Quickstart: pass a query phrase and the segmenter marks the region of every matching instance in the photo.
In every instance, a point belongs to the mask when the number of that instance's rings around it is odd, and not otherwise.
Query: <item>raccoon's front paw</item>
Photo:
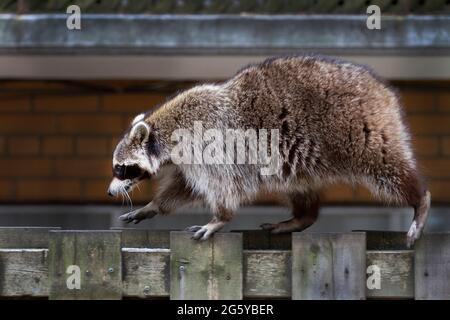
[[[122,215],[118,218],[121,220],[127,223],[134,222],[134,224],[136,224],[145,219],[149,219],[155,216],[158,213],[155,211],[144,211],[140,209],[138,209]]]

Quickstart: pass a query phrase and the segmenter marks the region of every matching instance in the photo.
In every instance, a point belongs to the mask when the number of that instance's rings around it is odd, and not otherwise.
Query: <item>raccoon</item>
[[[206,225],[186,228],[194,233],[193,238],[205,240],[231,220],[236,209],[241,205],[252,201],[259,192],[265,191],[281,193],[292,210],[292,219],[273,224],[267,223],[260,226],[274,233],[301,231],[309,227],[316,221],[319,211],[319,196],[321,188],[336,182],[366,185],[376,197],[389,203],[412,206],[414,210],[414,218],[405,240],[409,247],[418,239],[425,225],[430,205],[430,195],[418,171],[418,167],[410,143],[410,134],[403,118],[402,109],[396,92],[367,67],[328,57],[306,55],[274,58],[244,68],[232,78],[222,83],[199,85],[180,93],[152,111],[136,116],[113,153],[113,179],[107,192],[111,195],[126,193],[142,180],[151,177],[159,180],[159,186],[152,201],[145,206],[121,216],[122,220],[135,223],[159,214],[167,214],[182,206],[198,203],[208,206],[214,214],[212,220]],[[178,144],[173,137],[174,130],[192,128],[198,120],[206,128],[224,132],[229,128],[278,130],[278,143],[267,149],[279,149],[278,169],[271,175],[261,174],[262,164],[204,164],[196,162],[189,164],[173,162],[172,151]]]

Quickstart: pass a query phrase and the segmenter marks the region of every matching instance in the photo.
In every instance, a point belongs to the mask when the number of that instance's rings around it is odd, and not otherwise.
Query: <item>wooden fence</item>
[[[191,239],[191,232],[150,231],[135,229],[119,229],[104,231],[65,231],[54,228],[0,228],[0,298],[100,299],[148,298],[195,299],[291,298],[296,299],[364,299],[369,298],[450,299],[450,233],[426,234],[416,244],[414,250],[405,250],[405,233],[395,232],[299,233],[275,236],[263,231],[251,231],[219,233],[207,242],[198,242]]]

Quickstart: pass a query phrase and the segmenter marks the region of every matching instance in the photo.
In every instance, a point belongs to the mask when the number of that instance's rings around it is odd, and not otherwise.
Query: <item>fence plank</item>
[[[123,296],[145,298],[169,297],[170,291],[170,250],[166,249],[131,248],[122,248],[123,272]],[[43,297],[48,295],[47,249],[0,249],[0,297],[22,297],[26,296]],[[243,285],[245,298],[291,298],[291,252],[286,250],[247,250],[243,252],[244,266],[244,281]],[[413,290],[414,284],[413,251],[367,251],[367,265],[376,264],[381,267],[381,290],[367,290],[367,298],[414,298]]]
[[[381,271],[381,289],[366,289],[367,298],[407,298],[428,299],[450,299],[450,233],[425,235],[417,243],[415,252],[407,250],[386,250],[386,248],[402,248],[404,233],[380,233],[368,235],[367,244],[372,243],[370,248],[380,247],[384,250],[361,251],[361,244],[365,242],[358,233],[344,234],[295,234],[292,240],[292,276],[291,271],[291,252],[287,250],[243,250],[241,234],[217,234],[211,241],[199,242],[190,239],[191,233],[179,232],[183,237],[171,240],[177,251],[177,256],[172,256],[172,268],[170,248],[153,248],[163,246],[168,236],[163,231],[152,236],[152,231],[142,230],[127,230],[127,235],[120,237],[120,232],[84,231],[71,232],[53,231],[48,234],[49,228],[0,228],[0,238],[5,249],[0,248],[0,297],[45,297],[49,294],[52,299],[84,298],[89,299],[131,297],[148,298],[152,297],[199,298],[209,299],[248,298],[288,298],[292,295],[293,299],[338,299],[363,298],[358,282],[365,288],[365,278],[357,281],[358,270],[366,270],[358,257],[365,253],[367,265],[378,265]],[[82,290],[68,290],[66,286],[66,267],[72,264],[80,265]],[[121,259],[120,250],[120,241],[136,248],[123,248]],[[50,250],[44,249],[48,245],[42,240],[50,237]],[[266,239],[265,247],[270,247],[270,238]],[[184,266],[183,277],[179,271],[179,266]],[[110,265],[113,269],[112,273],[107,272]],[[35,246],[42,249],[29,248]],[[251,246],[257,245],[256,240]],[[258,233],[258,237],[265,235]]]
[[[250,250],[244,252],[244,296],[247,298],[291,298],[291,251],[269,250]]]
[[[227,234],[216,233],[212,238],[207,241],[198,241],[191,239],[192,233],[188,232],[171,232],[170,237],[171,259],[171,270],[170,274],[171,284],[170,295],[172,299],[182,300],[187,299],[242,299],[242,235],[235,233],[225,233]]]
[[[123,274],[123,296],[144,298],[153,297],[168,297],[170,292],[170,249],[164,249],[130,248],[122,248]]]
[[[58,230],[61,228],[53,227],[0,227],[0,249],[6,249],[25,248],[29,249],[48,248],[48,235],[50,230]]]
[[[377,276],[374,273],[379,271],[380,288],[374,287],[370,289],[366,285],[366,296],[369,298],[414,298],[414,252],[409,250],[402,251],[366,251],[367,262],[367,266],[375,266],[379,270],[372,270],[368,276]]]
[[[48,296],[48,249],[0,249],[0,297],[44,297]]]
[[[436,233],[432,234],[425,234],[416,242],[415,249],[415,298],[421,300],[450,299],[450,233]]]
[[[205,241],[195,241],[191,238],[192,234],[183,232],[172,232],[170,235],[171,259],[171,271],[170,275],[171,283],[170,296],[172,300],[199,299],[207,299],[211,296],[208,292],[210,289],[208,285],[211,271],[212,259],[212,239]]]
[[[49,259],[50,299],[120,299],[122,295],[122,266],[120,245],[121,241],[120,232],[114,231],[51,231],[49,242]],[[71,275],[66,273],[69,266],[77,266],[81,272],[81,289],[69,289],[66,282]]]
[[[319,233],[294,233],[292,236],[292,299],[365,299],[366,252],[365,248],[366,242],[365,233],[329,233],[325,234]]]
[[[213,236],[213,267],[212,271],[213,277],[213,292],[211,296],[213,299],[228,300],[236,299],[241,300],[243,296],[243,255],[242,234],[218,233]]]

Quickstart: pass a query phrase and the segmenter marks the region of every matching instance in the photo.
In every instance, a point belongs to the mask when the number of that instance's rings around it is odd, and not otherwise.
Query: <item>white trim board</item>
[[[130,79],[163,80],[207,80],[224,79],[230,77],[243,67],[251,63],[262,61],[266,56],[231,55],[189,56],[122,55],[118,56],[81,55],[77,56],[63,55],[0,55],[0,79],[59,79],[63,80],[80,79]],[[348,55],[340,57],[346,60],[369,65],[379,74],[387,79],[406,80],[443,80],[450,79],[450,56],[352,56]]]

